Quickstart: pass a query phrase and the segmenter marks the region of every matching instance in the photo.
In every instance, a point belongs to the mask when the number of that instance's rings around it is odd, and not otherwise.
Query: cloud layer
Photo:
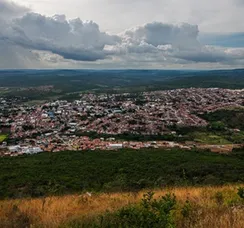
[[[4,0],[0,0],[0,68],[20,68],[65,67],[111,67],[138,67],[145,68],[150,67],[155,68],[182,67],[203,66],[208,64],[212,66],[235,67],[241,66],[244,62],[244,48],[228,48],[202,45],[198,39],[199,31],[198,26],[185,23],[179,24],[170,24],[159,22],[148,23],[134,28],[128,29],[122,33],[116,35],[112,35],[101,31],[98,24],[91,21],[83,21],[78,18],[77,19],[67,20],[65,15],[57,15],[49,17],[29,11],[29,9]]]

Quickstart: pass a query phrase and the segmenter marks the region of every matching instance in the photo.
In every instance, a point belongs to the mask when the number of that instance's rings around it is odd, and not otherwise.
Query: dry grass
[[[30,227],[34,228],[38,227],[53,228],[58,227],[74,219],[80,218],[79,219],[91,217],[101,214],[107,211],[114,211],[128,204],[139,202],[145,192],[133,193],[94,194],[91,196],[85,195],[71,195],[56,197],[50,197],[34,199],[26,199],[6,200],[0,201],[0,227],[9,228],[7,227],[19,228]],[[238,200],[237,190],[237,186],[225,186],[223,187],[208,187],[198,188],[194,187],[176,188],[158,190],[154,190],[156,198],[170,192],[175,194],[179,202],[183,203],[187,200],[191,201],[194,205],[199,205],[198,209],[195,212],[195,218],[202,218],[200,219],[196,219],[194,227],[199,227],[240,228],[244,227],[244,209],[243,204],[236,207],[234,203]],[[193,227],[192,223],[183,220],[178,223],[179,227]],[[223,194],[224,202],[218,202],[215,196],[219,191]]]

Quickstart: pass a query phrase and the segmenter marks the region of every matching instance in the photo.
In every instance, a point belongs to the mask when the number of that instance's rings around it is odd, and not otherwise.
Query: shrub
[[[175,195],[168,194],[164,196],[157,200],[153,198],[154,193],[150,192],[144,195],[139,206],[131,206],[120,210],[117,215],[120,221],[120,224],[124,227],[152,227],[150,228],[157,227],[174,227],[175,225],[173,217],[173,212],[175,208],[176,204],[176,199]]]
[[[238,194],[240,198],[244,199],[244,187],[239,187],[238,190],[237,194]]]
[[[184,218],[189,218],[192,211],[192,206],[189,200],[187,200],[183,206],[181,210],[181,213]]]
[[[157,200],[153,198],[154,194],[155,193],[149,192],[146,194],[144,194],[143,198],[140,203],[141,204],[135,205],[130,205],[121,209],[114,213],[108,213],[105,215],[100,217],[99,221],[95,221],[89,222],[84,224],[83,227],[99,227],[106,228],[104,227],[112,228],[110,227],[131,228],[149,228],[147,227],[154,228],[175,228],[174,214],[176,207],[176,199],[175,195],[168,194],[164,196]]]

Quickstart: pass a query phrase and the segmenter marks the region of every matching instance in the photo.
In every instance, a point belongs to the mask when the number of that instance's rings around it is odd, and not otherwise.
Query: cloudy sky
[[[19,68],[139,68],[176,69],[199,69],[234,68],[244,67],[244,0],[208,0],[202,1],[188,0],[73,0],[0,0],[0,69]]]

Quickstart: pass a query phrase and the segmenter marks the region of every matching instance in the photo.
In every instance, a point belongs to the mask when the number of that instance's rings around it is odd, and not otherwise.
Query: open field
[[[0,134],[0,143],[4,141],[7,137],[7,135],[5,134]]]
[[[105,226],[108,214],[115,216],[114,212],[119,210],[123,207],[129,207],[135,204],[139,203],[146,191],[142,191],[137,193],[127,192],[128,193],[94,194],[90,196],[87,194],[78,195],[78,194],[56,197],[51,197],[32,199],[28,199],[6,200],[0,201],[0,227],[15,227],[50,228],[61,227],[65,228],[72,227],[95,227],[95,223],[99,224],[101,217],[100,215],[104,215],[103,220],[103,225],[96,227],[115,227],[113,226]],[[154,198],[157,199],[167,193],[175,194],[177,203],[172,215],[175,225],[172,227],[194,227],[237,228],[244,227],[244,202],[238,194],[238,186],[234,186],[211,187],[192,187],[172,188],[154,189]]]
[[[188,135],[193,138],[195,142],[197,142],[205,144],[216,144],[220,145],[227,144],[231,144],[231,142],[218,135],[208,132],[194,132]]]

